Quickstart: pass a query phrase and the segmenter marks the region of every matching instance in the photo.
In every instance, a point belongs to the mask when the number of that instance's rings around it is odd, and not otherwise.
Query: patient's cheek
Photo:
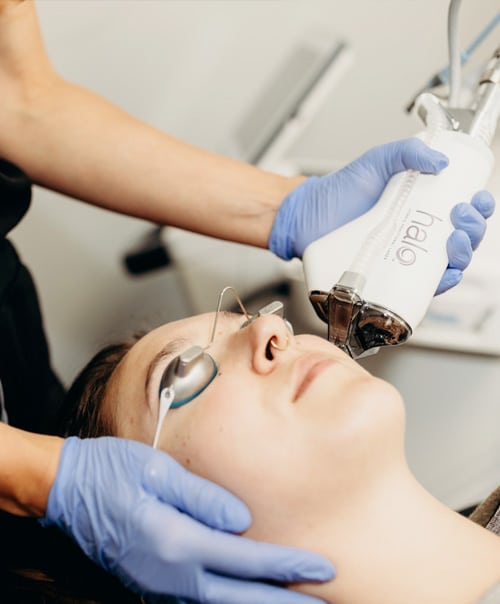
[[[186,468],[193,469],[193,460],[196,464],[197,457],[192,444],[192,436],[190,431],[175,429],[167,432],[167,438],[163,438],[159,447],[164,451],[173,457]]]
[[[253,473],[257,473],[260,483],[262,479],[262,461],[255,453],[255,426],[241,408],[237,410],[237,404],[234,398],[228,397],[226,392],[226,399],[219,404],[215,403],[211,409],[210,400],[203,400],[201,405],[185,414],[186,419],[179,417],[179,421],[172,424],[162,435],[161,448],[187,469],[192,472],[220,485],[237,494],[246,493],[249,484],[253,484]],[[264,448],[262,441],[258,449]]]
[[[213,480],[213,476],[209,475],[211,468],[217,463],[213,459],[217,457],[217,444],[214,440],[214,432],[218,433],[212,428],[212,421],[204,419],[201,413],[187,413],[182,418],[179,412],[179,418],[169,418],[174,420],[163,432],[160,443],[160,448],[171,456],[187,469],[206,478]]]
[[[218,376],[214,381],[205,391],[190,403],[179,409],[173,409],[167,414],[161,440],[161,447],[175,457],[185,466],[199,464],[200,460],[216,455],[216,451],[224,444],[227,437],[226,428],[231,424],[236,405],[230,391],[224,387],[224,380]]]

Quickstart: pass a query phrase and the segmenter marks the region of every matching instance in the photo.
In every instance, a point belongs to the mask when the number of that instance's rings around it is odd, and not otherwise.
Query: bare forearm
[[[0,110],[0,154],[19,165],[37,183],[102,207],[165,224],[169,224],[215,236],[266,247],[276,210],[288,192],[296,186],[301,179],[290,179],[265,172],[247,164],[219,156],[186,144],[136,119],[93,93],[64,81],[55,74],[46,61],[34,76],[30,62],[26,60],[16,74],[7,78],[6,87],[13,92]],[[23,11],[30,7],[19,6]]]
[[[56,476],[63,439],[55,437],[29,433],[16,429],[0,422],[0,509],[21,516],[44,516],[50,489]]]
[[[254,167],[209,153],[177,140],[137,120],[88,91],[59,81],[42,102],[39,98],[36,112],[17,116],[11,123],[13,132],[5,134],[9,142],[4,153],[28,173],[39,184],[103,207],[165,224],[170,224],[219,237],[265,246],[277,207],[294,185],[289,179],[266,173]]]

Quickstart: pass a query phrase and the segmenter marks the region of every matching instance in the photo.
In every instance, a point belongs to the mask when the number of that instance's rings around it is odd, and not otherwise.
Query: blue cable
[[[486,38],[500,22],[500,11],[488,24],[466,49],[461,52],[461,65],[463,66],[468,60],[472,54],[476,49]],[[436,82],[438,79],[440,84],[447,84],[449,81],[449,71],[450,73],[449,65],[436,74],[430,82]],[[433,86],[438,85],[434,83]]]

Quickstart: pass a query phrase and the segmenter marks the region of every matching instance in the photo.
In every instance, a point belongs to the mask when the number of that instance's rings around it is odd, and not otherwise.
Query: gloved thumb
[[[240,533],[247,529],[251,522],[251,517],[248,508],[236,497],[221,487],[188,471],[172,458],[156,450],[144,466],[143,481],[144,488],[159,499],[200,522],[215,529],[236,533]]]
[[[362,157],[369,160],[369,163],[377,173],[387,180],[395,174],[407,170],[415,170],[426,173],[437,173],[446,167],[449,162],[447,157],[440,152],[430,148],[424,142],[419,139],[413,137],[404,140],[386,144],[369,151]],[[372,153],[374,157],[367,157]]]

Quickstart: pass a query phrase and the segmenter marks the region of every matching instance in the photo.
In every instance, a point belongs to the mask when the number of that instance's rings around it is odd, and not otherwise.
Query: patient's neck
[[[442,505],[418,484],[405,465],[401,464],[347,503],[331,501],[312,528],[293,536],[295,544],[326,554],[334,563],[337,569],[337,579],[329,584],[300,589],[319,596],[334,604],[402,604],[463,604],[470,604],[482,596],[500,577],[500,539],[496,536]]]

